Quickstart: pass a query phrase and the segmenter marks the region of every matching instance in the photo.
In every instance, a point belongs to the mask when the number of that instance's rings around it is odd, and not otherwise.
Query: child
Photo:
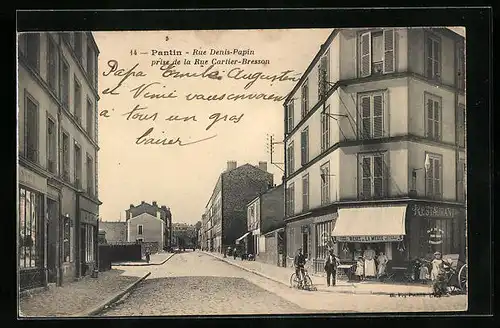
[[[364,274],[364,261],[362,256],[358,256],[356,268],[355,274],[358,278],[359,281],[363,280]]]
[[[430,275],[432,281],[435,281],[441,269],[442,263],[443,263],[442,256],[440,252],[435,252],[434,254],[434,258],[431,263],[432,265],[432,267]]]

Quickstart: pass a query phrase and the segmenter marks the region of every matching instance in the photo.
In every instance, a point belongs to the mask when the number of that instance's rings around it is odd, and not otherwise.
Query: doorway
[[[47,229],[47,238],[48,242],[47,253],[47,260],[48,282],[51,283],[57,283],[58,273],[57,275],[59,264],[58,257],[58,253],[59,235],[58,230],[59,218],[57,214],[57,202],[48,198],[47,199],[47,212],[48,216]]]
[[[85,276],[86,272],[86,230],[84,225],[80,230],[80,276]]]

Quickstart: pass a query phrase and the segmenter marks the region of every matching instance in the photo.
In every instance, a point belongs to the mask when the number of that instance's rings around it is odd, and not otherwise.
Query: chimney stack
[[[227,171],[229,171],[236,168],[237,166],[237,162],[235,161],[228,161],[227,164]]]
[[[267,162],[265,161],[259,161],[259,166],[258,164],[259,169],[260,169],[267,172]]]
[[[141,201],[141,204],[145,204],[145,201]]]
[[[153,206],[157,207],[157,203],[158,202],[154,201],[152,203]]]
[[[130,204],[130,209],[134,208],[134,205],[132,204]]]

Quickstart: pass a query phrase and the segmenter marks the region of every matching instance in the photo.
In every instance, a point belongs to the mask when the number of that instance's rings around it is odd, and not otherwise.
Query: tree
[[[195,230],[198,231],[201,229],[201,225],[202,225],[201,221],[197,221],[199,222],[196,222],[195,226]]]

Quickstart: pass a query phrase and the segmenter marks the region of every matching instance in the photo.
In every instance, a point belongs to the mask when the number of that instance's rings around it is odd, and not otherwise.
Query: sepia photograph
[[[189,316],[437,312],[463,312],[468,310],[467,172],[466,125],[466,29],[462,27],[357,27],[347,28],[311,28],[223,30],[42,31],[17,33],[17,248],[18,318]]]

